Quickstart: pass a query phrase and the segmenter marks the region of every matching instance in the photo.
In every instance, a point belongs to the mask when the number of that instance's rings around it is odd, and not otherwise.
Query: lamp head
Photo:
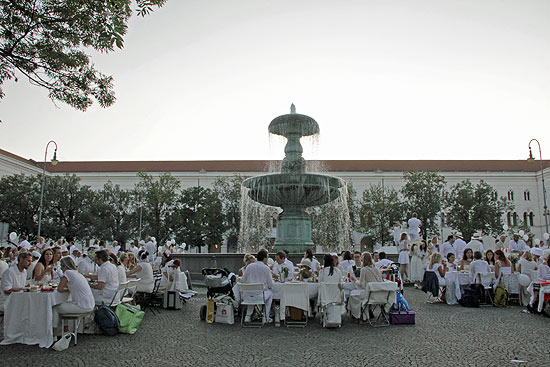
[[[534,158],[532,154],[532,151],[530,145],[529,147],[529,158],[526,160],[529,162],[534,162],[535,159]]]
[[[56,155],[57,149],[55,149],[53,158],[51,162],[52,165],[54,166],[58,164],[58,159],[57,161]]]

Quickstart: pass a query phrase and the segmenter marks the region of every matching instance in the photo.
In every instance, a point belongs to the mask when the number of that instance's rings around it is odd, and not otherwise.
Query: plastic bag
[[[59,340],[52,345],[52,348],[57,351],[61,351],[66,350],[69,346],[73,333],[67,333],[62,336]]]
[[[139,306],[135,306],[123,304],[119,304],[116,308],[116,314],[120,322],[120,332],[128,334],[135,334],[142,321],[145,314],[144,311],[140,310]]]

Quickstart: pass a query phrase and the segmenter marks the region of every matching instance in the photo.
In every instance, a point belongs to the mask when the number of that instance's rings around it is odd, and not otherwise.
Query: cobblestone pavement
[[[368,366],[514,366],[513,359],[528,361],[528,366],[550,366],[548,347],[550,320],[542,316],[522,313],[522,308],[514,306],[503,309],[484,307],[476,309],[440,304],[425,304],[425,294],[413,288],[406,288],[405,296],[417,313],[415,326],[393,326],[375,329],[365,324],[354,324],[347,316],[341,329],[322,329],[317,319],[311,321],[305,329],[278,327],[268,325],[261,329],[243,329],[238,325],[207,324],[199,320],[199,309],[206,301],[204,291],[185,305],[181,311],[162,310],[160,314],[153,316],[149,311],[136,335],[118,335],[113,337],[83,335],[78,337],[79,344],[61,352],[24,345],[0,346],[1,366],[45,365],[50,366],[203,366],[288,366],[317,365]]]

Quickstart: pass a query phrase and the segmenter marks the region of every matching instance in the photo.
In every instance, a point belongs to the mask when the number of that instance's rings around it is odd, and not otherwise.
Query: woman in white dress
[[[131,271],[127,272],[127,277],[132,277],[139,278],[140,280],[137,286],[137,292],[149,293],[153,292],[154,287],[154,283],[153,270],[151,265],[148,261],[149,253],[145,250],[140,252],[138,256],[141,258],[141,262],[134,267]]]
[[[319,272],[320,268],[321,267],[319,262],[315,257],[311,248],[307,248],[303,258],[301,262],[305,260],[305,259],[309,259],[311,262],[311,268],[312,272],[317,273]]]
[[[495,276],[497,280],[497,284],[503,277],[503,276],[512,274],[512,267],[511,263],[506,257],[503,251],[502,250],[499,250],[495,251],[495,259],[496,257],[495,266]]]
[[[402,230],[401,225],[399,221],[395,221],[397,222],[394,222],[393,232],[394,242],[397,247],[399,244],[402,232]]]
[[[411,247],[410,274],[410,280],[415,282],[418,287],[423,278],[424,272],[425,271],[424,266],[422,262],[422,257],[423,255],[418,244],[414,243]]]
[[[57,290],[59,292],[69,292],[70,294],[71,302],[62,303],[53,307],[53,318],[54,334],[60,323],[59,315],[62,314],[84,313],[91,312],[95,306],[95,301],[88,282],[84,276],[78,272],[75,264],[73,260],[69,255],[60,259],[60,267],[63,272]]]
[[[519,272],[522,274],[529,274],[537,270],[537,264],[534,260],[533,262],[533,257],[530,251],[525,251],[527,252],[524,252],[520,260],[518,261],[517,270]]]
[[[440,291],[440,296],[439,301],[443,300],[442,299],[441,295],[445,294],[444,293],[444,288],[446,287],[445,274],[448,270],[447,268],[446,261],[442,259],[441,254],[437,253],[431,255],[430,262],[426,271],[431,271],[435,273],[439,283]]]
[[[126,269],[124,265],[119,261],[118,257],[114,253],[110,253],[109,257],[110,257],[109,261],[117,267],[117,268],[119,284],[122,283],[126,283],[127,281],[126,273]]]
[[[48,248],[43,251],[40,258],[33,271],[33,281],[37,284],[46,284],[52,280],[53,276],[53,258],[54,256],[52,248]]]
[[[440,253],[440,245],[439,245],[437,236],[434,236],[429,243],[427,251],[431,254],[434,253]]]
[[[404,282],[409,280],[408,266],[409,262],[409,250],[407,236],[407,232],[402,232],[399,243],[399,253],[398,262],[400,265],[399,269],[401,278]]]

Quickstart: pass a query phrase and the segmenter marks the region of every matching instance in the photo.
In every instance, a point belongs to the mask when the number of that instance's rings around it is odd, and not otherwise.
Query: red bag
[[[415,311],[411,310],[409,311],[390,311],[389,316],[390,314],[390,322],[392,325],[407,324],[415,324]]]

